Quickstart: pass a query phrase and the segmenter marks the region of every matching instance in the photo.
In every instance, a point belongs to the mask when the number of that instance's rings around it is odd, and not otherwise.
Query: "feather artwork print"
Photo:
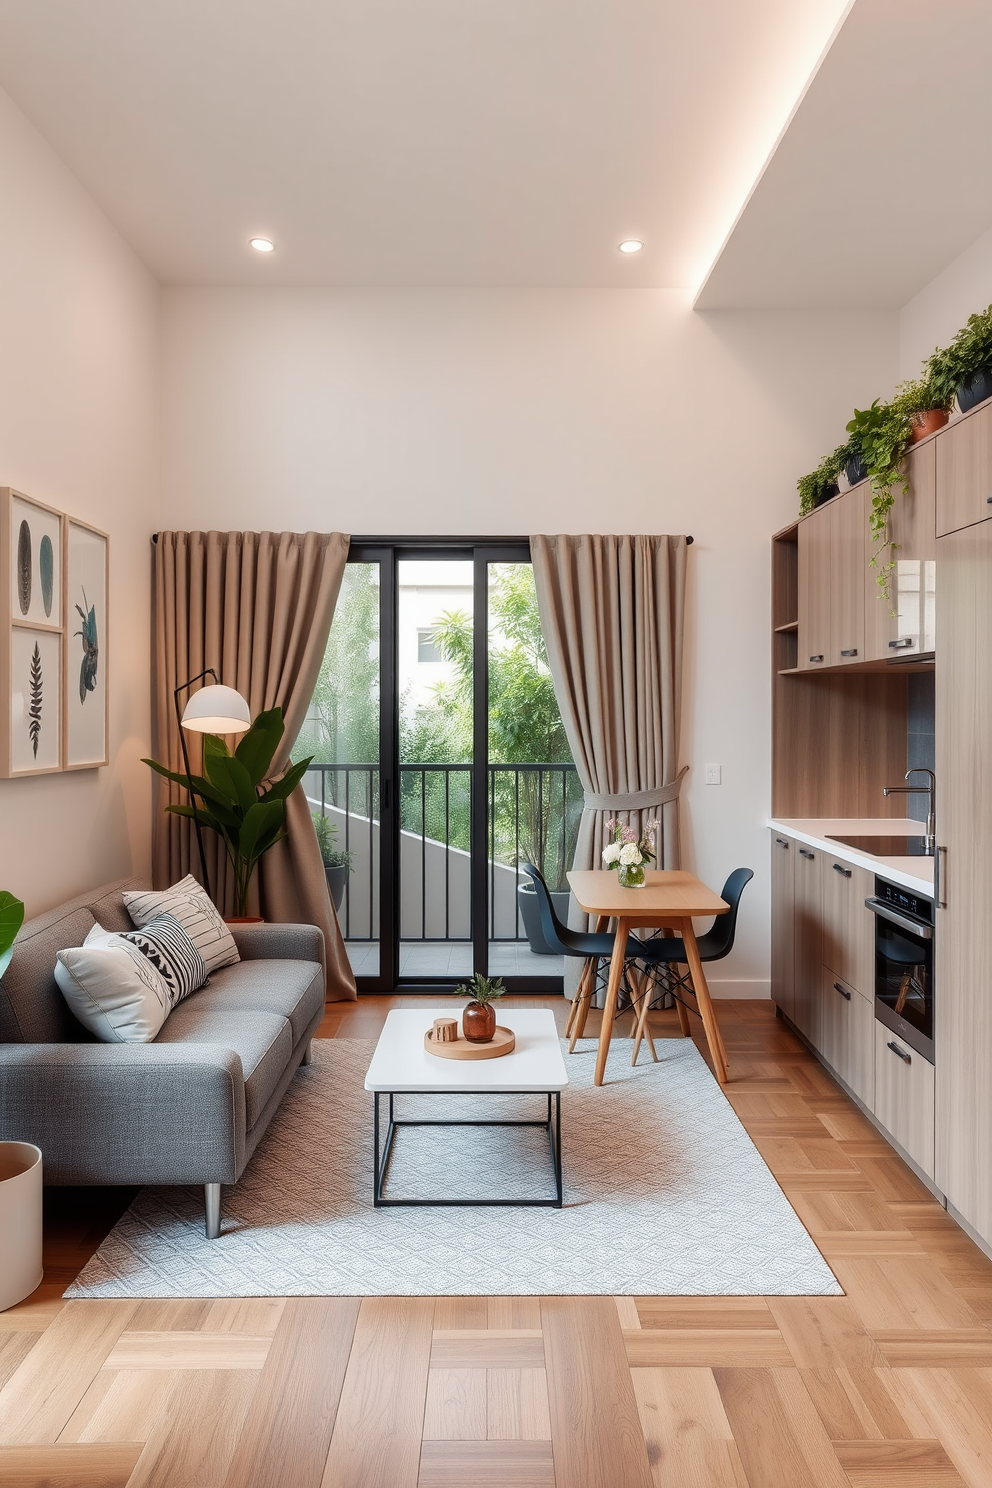
[[[31,659],[29,680],[30,700],[28,711],[28,731],[32,746],[34,758],[37,758],[42,722],[43,676],[39,644],[36,641]]]
[[[21,520],[18,536],[16,571],[18,601],[22,616],[27,616],[30,608],[32,588],[32,564],[30,527],[27,520]]]
[[[54,552],[51,538],[46,534],[41,539],[38,556],[39,572],[43,604],[46,618],[50,618],[52,613],[54,594]]]
[[[83,655],[80,668],[79,687],[80,705],[85,703],[87,693],[95,690],[97,679],[99,653],[96,614],[95,605],[90,607],[83,589],[83,605],[76,604],[75,607],[82,621],[82,629],[74,633],[82,638]]]

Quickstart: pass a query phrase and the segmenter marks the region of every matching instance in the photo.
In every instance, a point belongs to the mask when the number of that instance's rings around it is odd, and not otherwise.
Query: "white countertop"
[[[900,886],[933,899],[934,859],[915,856],[877,856],[829,839],[838,836],[916,836],[925,834],[925,824],[906,818],[848,819],[768,819],[768,826],[838,859],[869,870]]]
[[[460,1017],[462,1007],[449,1001],[447,1006],[392,1010],[388,1014],[365,1080],[365,1090],[385,1092],[550,1092],[564,1089],[568,1081],[553,1011],[546,1009],[502,1008],[496,1003],[498,1025],[511,1028],[516,1038],[514,1050],[508,1055],[480,1061],[453,1060],[431,1054],[424,1048],[423,1039],[436,1017]]]

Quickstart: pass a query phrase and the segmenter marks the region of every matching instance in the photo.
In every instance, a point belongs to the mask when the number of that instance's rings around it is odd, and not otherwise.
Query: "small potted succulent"
[[[352,869],[353,853],[337,848],[338,825],[321,812],[313,813],[314,825],[325,873],[328,890],[336,913],[340,912],[349,875]]]
[[[476,972],[469,983],[456,988],[453,995],[471,999],[465,1007],[462,1022],[464,1038],[470,1043],[490,1043],[494,1037],[496,1030],[496,1014],[493,1002],[504,995],[506,990],[501,978],[490,978]]]
[[[962,413],[967,412],[974,406],[992,395],[992,304],[984,310],[971,315],[947,348],[937,348],[926,362],[926,376],[936,396],[943,400],[943,406],[948,407],[955,396]]]
[[[645,886],[646,865],[655,860],[656,855],[650,839],[660,826],[660,822],[656,820],[647,823],[640,837],[633,827],[616,819],[611,819],[605,824],[614,836],[602,852],[602,860],[608,868],[617,868],[619,885],[630,888],[640,888]]]

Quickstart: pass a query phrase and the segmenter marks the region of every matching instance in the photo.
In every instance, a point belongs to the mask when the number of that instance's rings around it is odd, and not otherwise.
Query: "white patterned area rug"
[[[631,1070],[629,1040],[614,1040],[604,1087],[592,1086],[596,1044],[584,1039],[567,1063],[570,1083],[562,1097],[564,1208],[374,1208],[372,1202],[372,1097],[362,1087],[374,1044],[351,1039],[315,1040],[313,1063],[298,1074],[238,1186],[223,1190],[223,1233],[213,1242],[204,1238],[202,1189],[145,1188],[65,1295],[74,1298],[139,1298],[331,1295],[839,1295],[841,1288],[689,1039],[657,1039],[658,1065],[647,1055]],[[541,1129],[412,1127],[397,1132],[385,1196],[546,1197],[554,1194],[547,1136]],[[472,1106],[465,1114],[544,1118],[547,1100],[540,1097],[404,1097],[397,1097],[397,1115],[455,1116],[456,1101]]]

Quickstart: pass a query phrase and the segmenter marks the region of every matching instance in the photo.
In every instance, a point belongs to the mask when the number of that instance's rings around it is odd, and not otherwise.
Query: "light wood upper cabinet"
[[[831,536],[835,503],[830,503],[800,522],[798,530],[798,665],[800,669],[815,670],[828,665],[831,639],[830,602],[831,568]]]
[[[790,1019],[794,1018],[795,969],[795,888],[794,869],[798,843],[773,831],[771,841],[771,998]]]
[[[936,447],[936,533],[941,536],[992,518],[992,407],[986,406],[965,417],[942,432],[934,442]]]
[[[992,897],[992,523],[983,522],[938,540],[941,580],[938,595],[936,690],[936,759],[942,908],[937,913],[935,931],[935,1038],[937,1062],[937,1183],[953,1205],[987,1242],[992,1243],[992,919],[989,908]]]
[[[948,434],[943,434],[909,453],[907,464],[909,490],[903,494],[897,490],[889,518],[889,529],[894,548],[879,556],[879,562],[894,560],[889,586],[891,602],[887,602],[878,585],[879,568],[865,564],[865,656],[868,661],[932,651],[935,643],[936,475],[938,451]],[[871,493],[865,486],[864,511],[866,561],[871,558],[871,544],[867,532]]]
[[[874,879],[871,872],[825,854],[822,858],[821,877],[822,928],[821,960],[823,965],[865,999],[874,1000],[874,919],[864,901],[874,893]]]
[[[822,858],[820,852],[797,842],[794,848],[796,855],[794,868],[795,880],[795,966],[793,1022],[815,1047],[819,1047],[822,964],[821,957],[821,870]]]
[[[829,551],[829,635],[828,664],[835,666],[858,663],[865,658],[865,592],[864,575],[867,559],[866,549],[867,539],[865,498],[863,488],[857,487],[842,495],[830,505],[827,532]]]

